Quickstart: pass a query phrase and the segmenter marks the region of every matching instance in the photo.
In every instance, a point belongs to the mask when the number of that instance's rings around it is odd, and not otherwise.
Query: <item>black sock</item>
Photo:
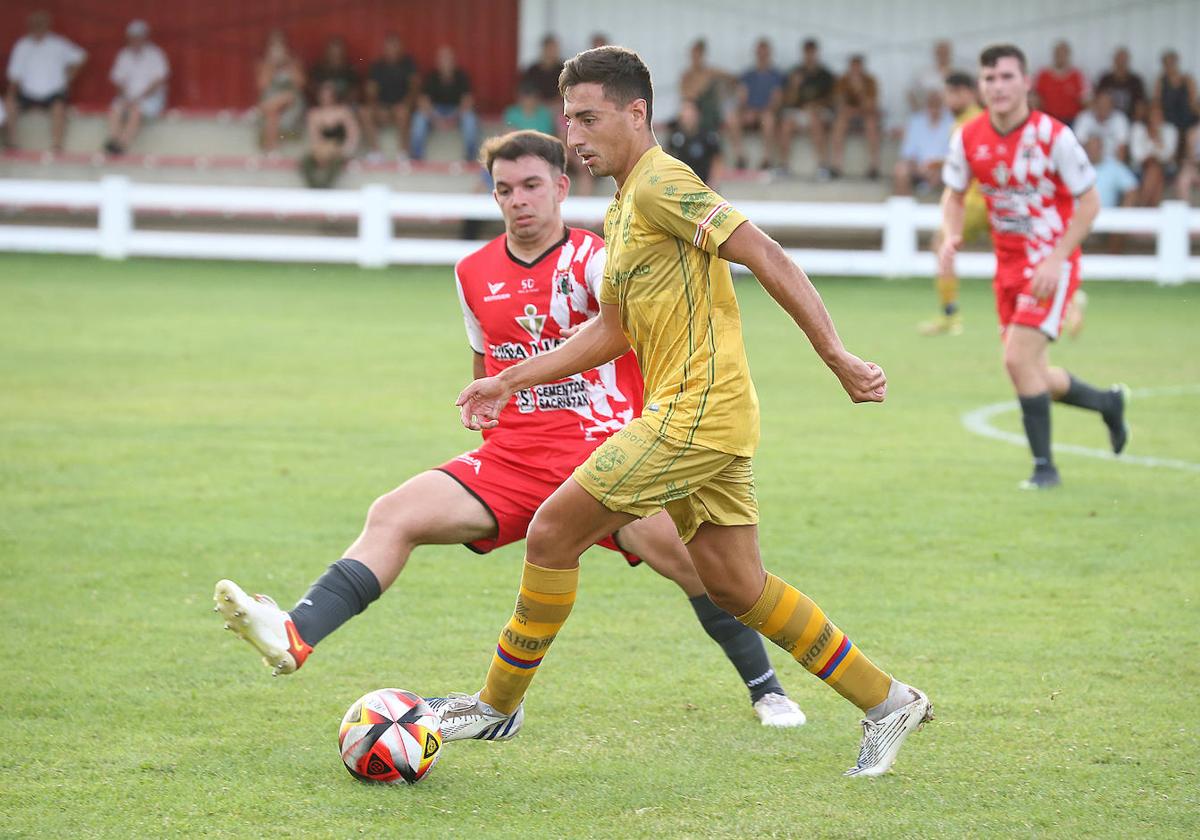
[[[1059,401],[1066,404],[1102,413],[1109,411],[1113,406],[1114,397],[1112,391],[1098,389],[1068,374],[1070,382],[1069,388]]]
[[[1033,457],[1035,470],[1053,467],[1051,447],[1050,397],[1048,391],[1037,395],[1019,398],[1022,414],[1023,423]]]
[[[715,605],[705,593],[689,600],[701,624],[710,637],[719,644],[740,675],[748,689],[753,703],[768,693],[785,694],[770,663],[764,646],[758,633],[744,625],[731,615]]]
[[[348,620],[361,612],[381,594],[380,584],[373,572],[358,560],[343,558],[330,565],[324,574],[313,584],[305,595],[289,613],[301,638],[310,646],[314,646]]]
[[[944,314],[947,316],[952,316],[957,313],[959,307],[957,302],[948,302],[943,308]]]

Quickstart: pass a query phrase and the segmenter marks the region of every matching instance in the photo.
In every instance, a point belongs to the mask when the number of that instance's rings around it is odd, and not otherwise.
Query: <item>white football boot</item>
[[[932,706],[926,695],[914,688],[908,687],[914,697],[912,701],[888,714],[876,722],[866,719],[862,720],[863,733],[856,765],[845,772],[845,776],[862,777],[872,777],[881,775],[890,769],[906,737],[921,727],[924,723],[933,719]]]
[[[256,594],[252,597],[231,580],[222,580],[217,583],[214,592],[215,610],[225,618],[225,627],[252,645],[262,656],[264,663],[273,670],[273,675],[293,673],[303,664],[312,649],[299,635],[289,615],[278,607],[269,596]]]
[[[803,726],[806,721],[806,716],[796,703],[786,696],[781,694],[772,692],[765,695],[753,703],[753,708],[762,725],[780,728],[789,728]]]
[[[501,713],[479,699],[478,695],[451,694],[446,697],[426,698],[429,705],[441,719],[441,732],[443,741],[474,739],[494,741],[511,739],[517,735],[524,722],[523,701],[511,715]]]

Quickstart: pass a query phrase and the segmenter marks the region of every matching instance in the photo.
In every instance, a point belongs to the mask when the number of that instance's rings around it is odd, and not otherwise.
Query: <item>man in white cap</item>
[[[148,40],[149,28],[145,20],[135,19],[126,27],[127,45],[118,53],[109,78],[119,91],[110,108],[108,123],[108,137],[104,149],[114,155],[123,154],[130,146],[140,130],[143,120],[155,118],[163,112],[166,100],[166,84],[169,74],[169,64],[162,50]]]

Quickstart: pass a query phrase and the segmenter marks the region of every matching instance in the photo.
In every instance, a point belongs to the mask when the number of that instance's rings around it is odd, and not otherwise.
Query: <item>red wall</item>
[[[183,108],[212,109],[249,107],[256,101],[254,71],[267,31],[280,26],[307,66],[316,60],[326,39],[337,34],[346,39],[354,66],[363,75],[379,51],[386,32],[397,31],[423,71],[432,66],[435,49],[445,42],[455,47],[461,63],[471,74],[479,109],[496,113],[513,100],[517,76],[518,0],[0,0],[0,43],[5,69],[13,44],[24,32],[27,12],[43,8],[53,14],[53,29],[89,50],[89,57],[71,92],[74,104],[106,107],[114,92],[107,78],[114,58],[124,41],[124,28],[130,19],[141,17],[151,25],[151,39],[165,50],[172,67],[169,105]]]

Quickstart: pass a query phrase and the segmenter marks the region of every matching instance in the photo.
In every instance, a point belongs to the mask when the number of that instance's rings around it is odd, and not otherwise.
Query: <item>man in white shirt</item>
[[[1076,118],[1073,126],[1074,132],[1080,143],[1085,145],[1093,137],[1100,137],[1102,145],[1104,158],[1113,158],[1124,164],[1128,159],[1128,146],[1130,138],[1130,123],[1125,114],[1116,108],[1111,94],[1107,91],[1098,91],[1091,106]]]
[[[166,99],[166,84],[169,74],[169,64],[162,50],[148,40],[149,26],[141,19],[130,22],[126,30],[127,44],[116,56],[109,78],[119,91],[110,108],[108,123],[108,137],[104,149],[113,155],[123,154],[137,136],[144,119],[152,119],[162,114]]]
[[[944,106],[942,91],[926,91],[923,109],[911,115],[907,122],[894,171],[894,190],[897,195],[911,195],[915,187],[926,189],[937,189],[941,187],[941,167],[949,151],[950,141],[954,128],[954,117]]]
[[[67,97],[71,82],[87,57],[86,51],[67,39],[50,31],[51,20],[48,12],[36,11],[28,16],[29,33],[18,40],[12,50],[7,68],[8,88],[5,101],[9,119],[6,126],[6,141],[10,147],[15,146],[15,132],[20,113],[31,108],[45,108],[51,113],[51,147],[54,152],[61,152],[65,133]]]

